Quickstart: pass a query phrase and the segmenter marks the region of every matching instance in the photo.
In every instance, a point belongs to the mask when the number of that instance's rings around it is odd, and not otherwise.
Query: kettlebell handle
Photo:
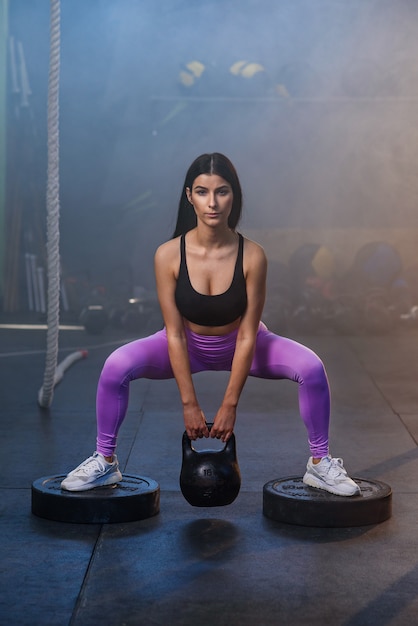
[[[231,436],[229,439],[225,444],[223,450],[225,450],[229,452],[233,452],[235,455],[235,436],[233,432]],[[213,422],[208,422],[207,425],[209,431],[209,433],[213,426]]]
[[[224,446],[220,451],[220,452],[228,454],[233,460],[236,456],[236,445],[235,436],[233,433],[227,442],[226,442]],[[183,438],[183,448],[186,455],[195,453],[199,454],[192,446],[192,440],[188,436],[186,431],[184,431]],[[213,422],[209,422],[207,425],[209,432],[213,426]]]

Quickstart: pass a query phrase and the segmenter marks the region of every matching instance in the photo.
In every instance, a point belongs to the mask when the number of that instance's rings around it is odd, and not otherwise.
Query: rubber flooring
[[[132,384],[129,411],[120,433],[118,455],[123,472],[152,478],[161,485],[160,515],[138,522],[107,524],[72,524],[47,520],[31,514],[31,484],[40,477],[64,474],[94,451],[95,433],[94,405],[97,378],[108,352],[129,339],[116,329],[94,337],[81,330],[61,330],[59,361],[76,349],[88,349],[88,357],[73,364],[55,390],[51,408],[40,409],[37,400],[45,365],[46,330],[0,329],[1,442],[2,472],[0,507],[1,556],[0,565],[0,624],[24,626],[160,626],[274,626],[278,625],[313,626],[409,626],[418,623],[418,404],[417,400],[418,330],[413,328],[381,336],[338,336],[331,334],[294,337],[317,351],[326,364],[332,390],[331,453],[342,457],[350,475],[386,482],[393,489],[393,516],[380,524],[347,528],[322,528],[283,524],[264,517],[262,509],[262,485],[275,478],[302,475],[309,455],[304,428],[298,413],[296,384],[286,381],[249,380],[242,395],[236,429],[237,450],[242,479],[241,492],[230,506],[207,508],[189,506],[179,488],[183,426],[177,390],[174,381],[138,381]],[[194,377],[207,419],[214,415],[225,385],[226,373],[206,373]]]

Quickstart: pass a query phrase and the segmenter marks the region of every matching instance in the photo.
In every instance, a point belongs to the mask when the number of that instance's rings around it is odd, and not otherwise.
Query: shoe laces
[[[99,472],[103,472],[106,468],[105,464],[101,461],[100,456],[99,458],[97,454],[90,457],[79,466],[78,471],[88,475],[92,471],[96,473]]]
[[[337,478],[342,475],[344,476],[348,475],[343,465],[343,458],[336,458],[328,457],[329,462],[325,472],[332,478]]]

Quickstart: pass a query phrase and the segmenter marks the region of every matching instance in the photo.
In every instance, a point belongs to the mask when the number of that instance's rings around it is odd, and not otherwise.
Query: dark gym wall
[[[235,163],[243,183],[245,201],[244,230],[268,233],[267,245],[274,247],[274,232],[298,232],[302,241],[322,229],[381,235],[383,230],[412,235],[418,228],[418,180],[415,173],[418,160],[418,70],[417,3],[412,0],[214,0],[61,0],[62,40],[61,90],[61,241],[63,264],[70,271],[87,271],[100,281],[111,268],[129,266],[136,284],[152,287],[152,257],[156,245],[171,235],[182,179],[189,162],[202,151],[225,151]],[[33,157],[25,179],[31,190],[24,199],[28,225],[33,221],[34,206],[42,224],[46,141],[46,105],[49,38],[49,0],[14,0],[10,4],[10,34],[23,43],[31,92],[29,97],[30,123],[23,140],[32,145]],[[15,99],[9,109],[9,123],[19,129],[25,112]],[[39,199],[28,207],[35,192]],[[35,227],[31,236],[40,237]]]

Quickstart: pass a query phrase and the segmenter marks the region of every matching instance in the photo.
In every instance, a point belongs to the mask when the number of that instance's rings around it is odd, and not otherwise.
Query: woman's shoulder
[[[160,271],[176,274],[180,261],[180,237],[177,237],[159,245],[154,256],[154,262],[156,271]]]
[[[158,276],[162,276],[166,278],[169,276],[177,276],[180,259],[180,252],[179,245],[180,237],[168,240],[157,247],[154,257],[154,264],[157,277]]]
[[[165,242],[159,245],[156,250],[155,254],[156,258],[167,259],[174,256],[179,253],[180,237],[176,237]]]
[[[244,242],[244,246],[245,254],[253,256],[259,259],[265,259],[266,255],[264,249],[260,244],[253,240],[243,235]]]
[[[244,253],[243,262],[244,272],[247,279],[251,276],[255,277],[256,281],[264,282],[267,270],[267,258],[264,250],[262,246],[256,242],[244,236]]]

